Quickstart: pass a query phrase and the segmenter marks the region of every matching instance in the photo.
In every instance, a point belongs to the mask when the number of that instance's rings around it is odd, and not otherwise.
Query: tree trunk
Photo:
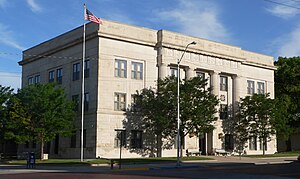
[[[40,159],[43,160],[44,160],[44,141],[42,138],[40,145]]]
[[[262,141],[263,139],[263,155],[265,155],[265,149],[266,141],[263,137]]]
[[[160,134],[158,134],[156,140],[157,138],[157,157],[162,157],[162,135]]]

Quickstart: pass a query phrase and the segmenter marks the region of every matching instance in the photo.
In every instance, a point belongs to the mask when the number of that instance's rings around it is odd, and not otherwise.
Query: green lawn
[[[247,155],[243,157],[257,158],[261,158],[272,157],[291,157],[295,156],[295,157],[300,155],[300,151],[291,151],[289,152],[282,152],[274,154],[258,155]]]
[[[48,160],[40,161],[42,160],[36,160],[36,163],[39,164],[49,165],[53,164],[64,165],[81,165],[100,164],[110,164],[112,160],[117,163],[119,162],[119,159],[102,159],[84,160],[86,161],[82,162],[81,163],[79,159],[50,159]],[[165,162],[176,162],[178,158],[174,157],[164,157],[162,158],[129,158],[123,159],[122,158],[121,163],[146,163]],[[26,164],[26,160],[4,160],[6,161],[2,161],[2,163],[20,165],[24,165]],[[183,156],[182,161],[197,160],[213,160],[212,158],[204,157],[184,157]]]

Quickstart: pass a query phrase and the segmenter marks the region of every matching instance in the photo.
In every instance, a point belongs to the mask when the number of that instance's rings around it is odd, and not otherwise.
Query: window
[[[32,148],[36,148],[36,142],[34,140],[32,143]]]
[[[262,139],[264,138],[260,138],[260,150],[263,150],[263,148],[266,152],[267,148],[267,139],[266,138]],[[263,139],[265,143],[265,146],[263,143]],[[264,145],[264,149],[263,146],[263,144]]]
[[[34,79],[34,82],[35,84],[40,83],[40,75],[36,75]]]
[[[26,142],[24,147],[27,148],[29,148],[29,142],[28,141]]]
[[[201,72],[196,72],[197,77],[202,77],[200,78],[205,79],[205,73]]]
[[[176,68],[170,68],[170,75],[173,76],[178,77],[178,69]]]
[[[131,71],[131,78],[134,79],[142,80],[143,78],[143,65],[142,63],[132,62]]]
[[[28,80],[28,85],[34,84],[33,83],[33,77],[29,77]]]
[[[124,60],[115,60],[115,77],[126,78],[127,78],[127,62]]]
[[[247,94],[252,94],[250,95],[254,94],[254,81],[248,80],[247,81]]]
[[[72,134],[72,135],[70,139],[70,147],[72,148],[76,148],[76,132],[75,130]]]
[[[228,106],[224,104],[220,104],[220,119],[228,119]]]
[[[86,60],[84,64],[84,74],[85,78],[88,78],[90,74],[90,61],[88,60]]]
[[[73,81],[79,80],[80,76],[80,63],[75,63],[77,64],[73,64]]]
[[[131,133],[131,148],[142,148],[142,131],[136,130],[132,130]]]
[[[126,94],[122,93],[115,93],[114,106],[114,110],[119,111],[123,110],[124,112],[126,108]]]
[[[74,111],[77,112],[79,111],[79,95],[73,95],[72,98],[72,100],[75,106],[74,107]]]
[[[120,147],[121,144],[123,146],[126,147],[126,131],[124,130],[115,130],[114,146],[116,148]]]
[[[62,82],[63,70],[64,69],[61,68],[57,69],[57,82],[58,84],[62,84]]]
[[[223,91],[227,91],[228,87],[228,78],[224,76],[220,76],[220,90]]]
[[[232,134],[225,134],[225,150],[233,150],[234,149],[234,145],[233,136]]]
[[[257,82],[257,93],[260,94],[264,94],[264,83],[262,82]]]
[[[49,72],[49,80],[48,78],[49,83],[54,82],[54,70],[50,71]]]
[[[257,138],[254,136],[250,138],[249,141],[249,150],[257,150]]]
[[[84,111],[88,111],[89,107],[89,102],[90,98],[89,100],[90,96],[89,98],[89,93],[85,93],[84,96]]]

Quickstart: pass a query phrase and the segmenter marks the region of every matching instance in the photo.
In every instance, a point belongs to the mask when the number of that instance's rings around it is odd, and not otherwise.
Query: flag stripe
[[[103,23],[101,19],[97,17],[87,9],[86,8],[85,19],[86,20],[91,21],[98,24],[102,24]]]

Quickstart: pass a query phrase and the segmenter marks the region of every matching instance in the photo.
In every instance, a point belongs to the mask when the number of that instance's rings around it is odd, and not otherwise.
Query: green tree
[[[275,93],[277,104],[278,111],[276,115],[276,120],[281,125],[277,125],[278,129],[277,130],[277,134],[279,138],[285,139],[289,138],[289,136],[300,131],[300,69],[300,57],[296,57],[288,58],[279,57],[277,62],[274,64],[277,66],[277,70],[275,72]]]
[[[52,84],[42,84],[30,85],[18,91],[18,92],[12,99],[10,105],[10,119],[8,123],[8,127],[10,131],[7,136],[12,139],[13,139],[18,143],[22,143],[31,141],[35,141],[40,143],[40,149],[41,159],[43,159],[43,153],[44,143],[50,141],[54,139],[56,135],[60,135],[65,136],[71,134],[74,126],[74,118],[73,103],[67,100],[64,91],[61,87],[51,83]]]
[[[162,144],[161,139],[164,138],[174,139],[177,133],[177,78],[173,76],[158,80],[157,89],[144,89],[139,93],[137,93],[138,98],[131,109],[127,113],[127,119],[139,118],[135,121],[142,121],[141,124],[143,128],[153,132],[157,138],[157,150],[159,153]],[[181,120],[180,131],[182,139],[187,135],[197,135],[201,132],[205,131],[206,132],[212,130],[213,128],[212,122],[216,120],[214,114],[217,112],[215,108],[218,103],[216,96],[212,95],[208,89],[206,89],[207,81],[198,77],[188,80],[180,82],[180,118]]]
[[[8,118],[8,106],[7,108],[8,102],[13,94],[13,89],[9,87],[5,87],[0,85],[0,140],[4,150],[5,148],[5,133],[7,132],[7,128],[6,126]]]
[[[275,134],[275,105],[274,100],[269,98],[269,94],[266,95],[262,94],[255,94],[252,96],[247,96],[240,101],[239,107],[239,111],[236,116],[234,127],[236,131],[234,132],[237,134],[236,138],[240,138],[242,146],[245,142],[245,141],[251,137],[259,137],[259,138],[263,144],[263,156],[265,152],[267,140],[270,140],[273,134]]]

